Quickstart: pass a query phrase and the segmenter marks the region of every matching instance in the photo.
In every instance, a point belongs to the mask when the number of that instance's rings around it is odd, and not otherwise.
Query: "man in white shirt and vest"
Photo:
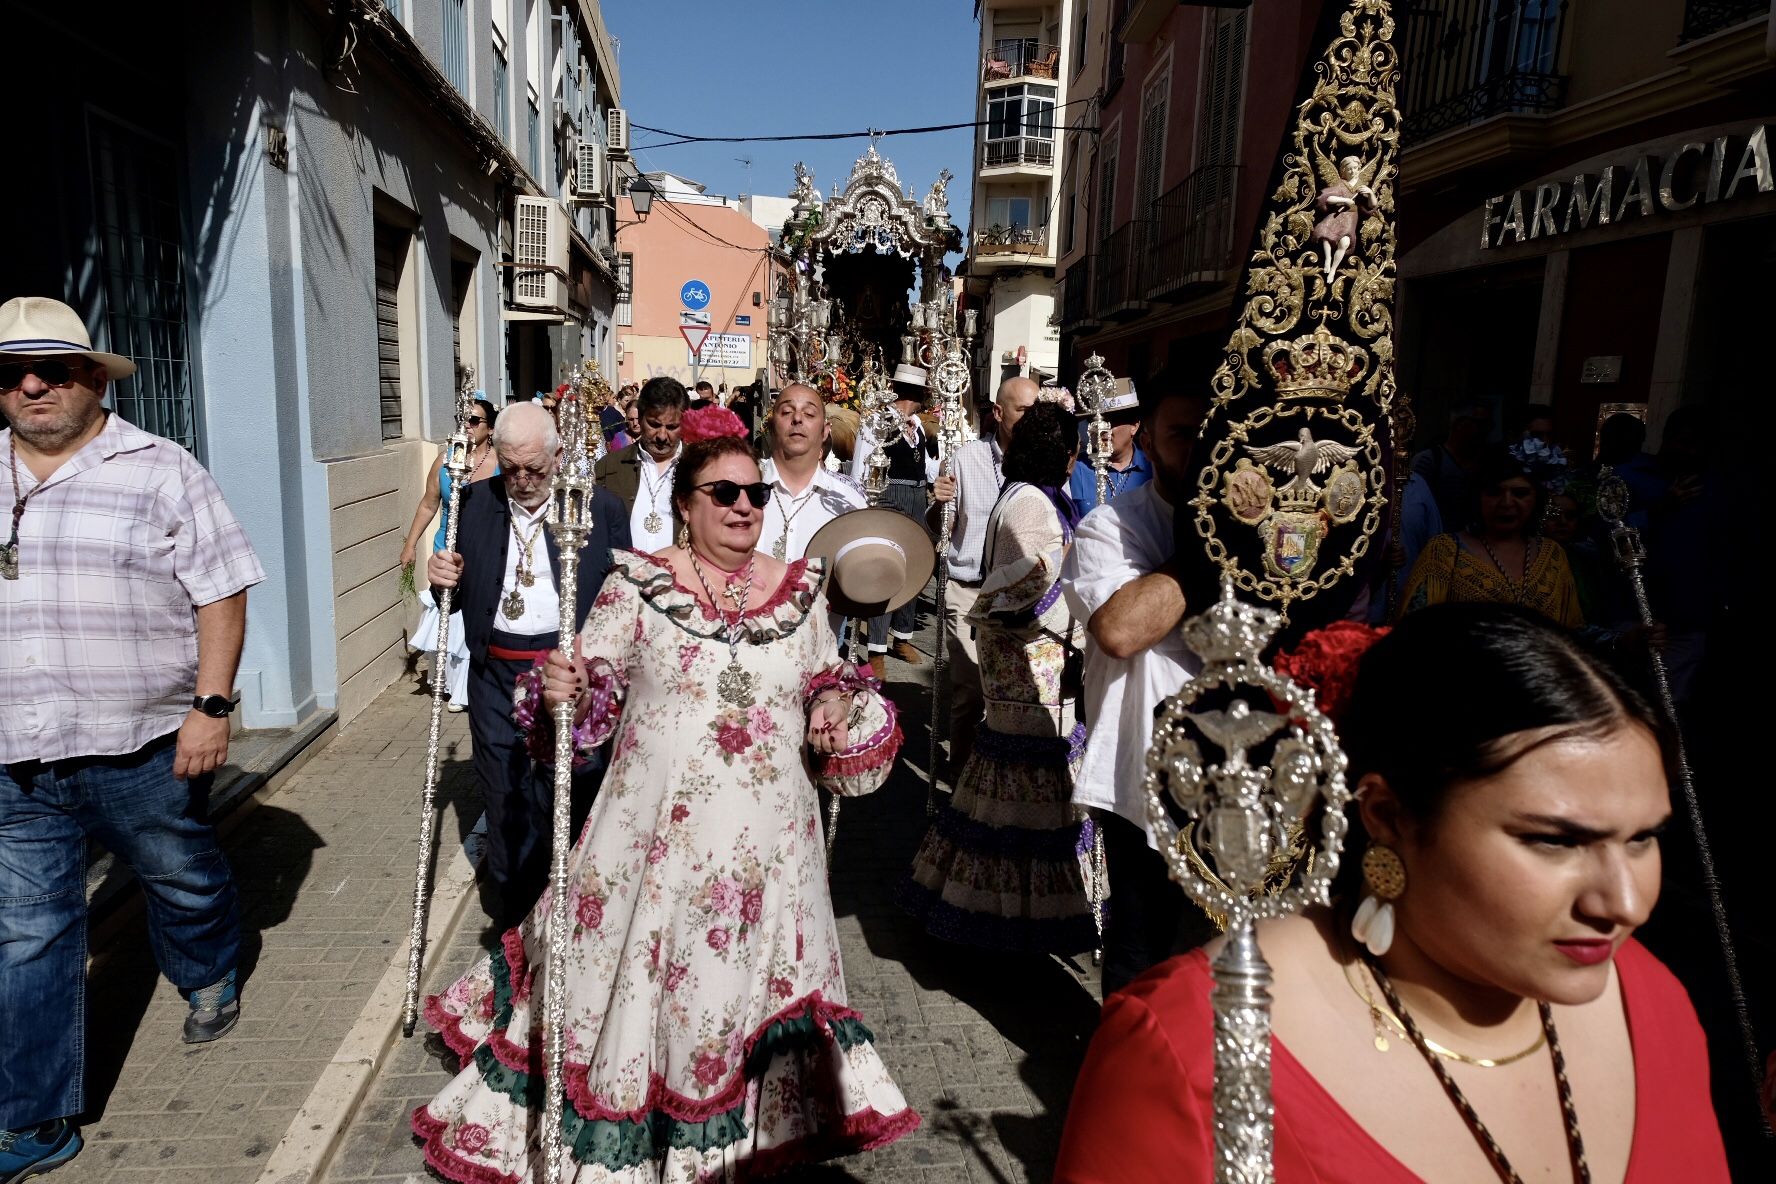
[[[603,458],[594,469],[597,482],[620,500],[628,517],[629,535],[633,550],[649,554],[672,546],[680,523],[671,496],[675,465],[681,451],[680,424],[690,401],[683,385],[668,376],[657,376],[643,385],[637,397],[638,437],[634,443]]]
[[[953,500],[956,507],[947,559],[948,571],[944,610],[948,623],[948,664],[950,692],[949,782],[953,785],[967,759],[984,707],[973,628],[966,621],[978,598],[981,581],[987,523],[1002,486],[1002,460],[1014,427],[1025,411],[1037,401],[1040,386],[1026,376],[1005,379],[994,396],[994,434],[963,444],[948,473],[934,482],[930,522],[935,533],[940,527],[942,505]]]
[[[1176,514],[1191,512],[1187,502],[1195,486],[1194,445],[1210,402],[1201,378],[1170,368],[1140,387],[1142,444],[1155,470],[1153,480],[1088,513],[1080,522],[1062,574],[1061,588],[1076,619],[1087,622],[1083,707],[1088,733],[1074,785],[1073,803],[1091,808],[1104,836],[1110,900],[1104,931],[1103,992],[1106,997],[1155,964],[1212,936],[1210,923],[1173,882],[1148,832],[1143,785],[1155,709],[1195,674],[1200,664],[1178,632],[1188,610],[1186,588],[1200,594],[1214,583],[1203,575],[1207,560],[1196,546],[1180,553],[1176,540]]]

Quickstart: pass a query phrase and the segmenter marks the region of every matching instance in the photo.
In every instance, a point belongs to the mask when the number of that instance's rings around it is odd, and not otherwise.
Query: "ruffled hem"
[[[1066,737],[1024,735],[996,730],[983,722],[977,726],[974,752],[997,763],[1008,764],[1046,764],[1071,768],[1082,758],[1087,732],[1084,722],[1076,723]]]
[[[654,556],[632,551],[620,551],[613,553],[613,570],[634,585],[643,601],[690,635],[703,640],[726,639],[726,627],[718,613],[677,581],[670,563]],[[803,558],[789,564],[783,579],[765,602],[741,615],[741,626],[751,641],[758,645],[790,635],[809,617],[824,584],[825,570],[822,560]]]
[[[994,950],[1063,954],[1075,954],[1097,947],[1096,925],[1089,911],[1054,917],[1007,916],[961,908],[942,899],[938,893],[910,879],[902,882],[895,893],[898,904],[922,923],[927,933],[941,940]]]
[[[600,1099],[591,1087],[589,1065],[569,1060],[565,1065],[564,1141],[578,1162],[617,1170],[659,1160],[669,1148],[690,1148],[700,1152],[731,1146],[749,1135],[744,1115],[750,1084],[764,1080],[775,1063],[831,1043],[842,1057],[861,1046],[873,1046],[873,1035],[855,1010],[827,1001],[818,989],[781,1008],[761,1022],[745,1042],[739,1065],[721,1088],[701,1099],[671,1089],[662,1074],[651,1074],[645,1104],[621,1110]],[[520,928],[502,934],[500,945],[488,955],[493,1009],[488,1036],[479,1040],[464,1028],[463,1018],[446,1011],[440,995],[425,999],[424,1018],[456,1055],[477,1066],[483,1086],[535,1111],[543,1105],[543,1058],[541,1032],[533,1033],[528,1047],[520,1047],[506,1034],[513,1020],[514,1003],[529,997],[531,980]],[[908,1107],[885,1116],[872,1108],[845,1116],[837,1131],[825,1131],[761,1151],[755,1158],[776,1154],[786,1167],[807,1161],[814,1150],[831,1146],[819,1158],[871,1149],[918,1127],[919,1115]],[[483,1164],[473,1164],[445,1145],[442,1135],[449,1125],[422,1106],[412,1114],[413,1131],[425,1142],[425,1161],[451,1179],[495,1184],[514,1178]],[[808,1153],[798,1157],[788,1154],[795,1143],[807,1144]]]

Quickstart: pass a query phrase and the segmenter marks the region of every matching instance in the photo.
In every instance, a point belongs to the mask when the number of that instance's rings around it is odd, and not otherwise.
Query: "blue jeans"
[[[144,889],[151,946],[160,971],[184,993],[210,985],[237,968],[241,928],[233,877],[206,817],[209,777],[180,781],[172,777],[176,732],[128,755],[0,765],[0,1129],[15,1129],[80,1113],[84,1108],[86,917],[86,837],[90,835],[134,869]]]

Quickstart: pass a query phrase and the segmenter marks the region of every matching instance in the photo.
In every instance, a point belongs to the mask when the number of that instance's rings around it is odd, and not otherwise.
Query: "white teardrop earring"
[[[1366,947],[1374,957],[1384,956],[1391,947],[1395,930],[1395,917],[1392,902],[1403,894],[1406,879],[1403,864],[1393,849],[1383,844],[1372,843],[1365,852],[1362,865],[1365,882],[1368,891],[1352,919],[1351,932],[1353,939]]]

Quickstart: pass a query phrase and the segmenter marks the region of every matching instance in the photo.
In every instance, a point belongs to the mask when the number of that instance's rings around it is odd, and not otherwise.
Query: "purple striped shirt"
[[[0,763],[130,753],[180,727],[190,709],[197,672],[196,607],[225,599],[263,580],[263,568],[214,480],[189,452],[112,414],[99,434],[39,485],[22,460],[17,465],[19,490],[30,497],[19,526],[19,580],[0,580]],[[11,508],[12,478],[0,468],[0,502]],[[0,431],[0,466],[11,449],[10,431]]]

